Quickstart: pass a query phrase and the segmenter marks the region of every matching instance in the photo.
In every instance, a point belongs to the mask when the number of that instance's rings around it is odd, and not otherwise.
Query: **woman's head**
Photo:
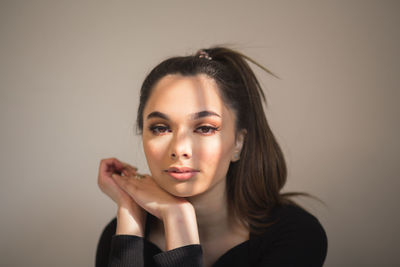
[[[214,196],[223,196],[226,176],[230,163],[240,151],[244,138],[244,134],[236,133],[235,126],[235,114],[230,108],[226,106],[219,95],[219,90],[214,80],[203,74],[192,76],[185,76],[174,74],[170,74],[160,79],[155,85],[143,111],[143,129],[142,136],[144,151],[153,177],[158,184],[169,193],[181,197],[194,197],[206,192],[215,192]]]
[[[259,65],[249,58],[235,51],[221,47],[217,47],[199,51],[200,52],[192,56],[170,58],[164,61],[154,68],[146,78],[141,89],[140,102],[138,111],[137,122],[138,129],[143,133],[145,120],[144,114],[156,91],[158,98],[163,90],[173,88],[173,84],[181,86],[181,92],[185,92],[183,88],[189,88],[187,92],[191,92],[191,102],[200,103],[204,97],[203,93],[199,94],[198,88],[209,88],[220,101],[226,109],[225,111],[221,108],[218,112],[225,112],[225,121],[231,116],[232,130],[232,139],[228,139],[223,156],[221,164],[226,173],[226,189],[228,204],[231,214],[254,229],[262,222],[269,210],[282,202],[282,198],[279,192],[286,180],[286,166],[281,150],[268,125],[263,108],[262,103],[265,98],[259,83],[253,72],[245,60],[247,60]],[[208,95],[206,102],[212,102],[212,96]],[[239,157],[235,158],[239,152]]]

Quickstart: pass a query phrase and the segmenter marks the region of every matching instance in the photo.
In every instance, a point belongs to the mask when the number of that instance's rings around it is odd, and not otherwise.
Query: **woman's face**
[[[235,113],[225,105],[219,95],[217,86],[214,80],[205,75],[190,76],[172,75],[166,75],[154,87],[143,112],[143,147],[149,167],[153,177],[160,187],[172,194],[181,197],[188,197],[200,194],[220,183],[224,182],[230,162],[235,158],[235,154],[239,155],[244,136],[240,134],[235,137]]]

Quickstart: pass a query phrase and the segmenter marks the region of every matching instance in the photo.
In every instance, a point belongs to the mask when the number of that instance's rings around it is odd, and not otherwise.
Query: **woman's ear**
[[[231,161],[234,162],[239,160],[240,158],[241,151],[243,146],[244,142],[247,132],[247,130],[246,129],[242,129],[237,133],[235,143],[235,149],[234,149]]]

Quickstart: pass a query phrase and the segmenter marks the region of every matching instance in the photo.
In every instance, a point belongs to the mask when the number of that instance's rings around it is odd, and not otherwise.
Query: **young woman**
[[[144,150],[151,175],[138,174],[137,169],[114,158],[105,159],[100,162],[98,185],[117,205],[117,217],[105,228],[97,247],[96,266],[322,266],[327,252],[327,240],[324,230],[316,218],[296,205],[280,192],[286,180],[286,166],[282,152],[268,125],[262,104],[265,97],[258,81],[247,62],[252,62],[271,74],[268,70],[241,53],[222,47],[216,47],[200,51],[192,56],[170,58],[162,62],[152,70],[143,83],[137,117],[137,126],[142,136]]]

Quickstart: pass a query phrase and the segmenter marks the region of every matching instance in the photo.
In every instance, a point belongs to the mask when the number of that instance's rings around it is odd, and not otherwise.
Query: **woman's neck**
[[[200,240],[208,240],[219,237],[225,233],[232,233],[232,231],[236,232],[239,224],[229,215],[225,190],[226,186],[225,180],[221,181],[202,194],[187,199],[191,202],[195,209],[199,232]]]

